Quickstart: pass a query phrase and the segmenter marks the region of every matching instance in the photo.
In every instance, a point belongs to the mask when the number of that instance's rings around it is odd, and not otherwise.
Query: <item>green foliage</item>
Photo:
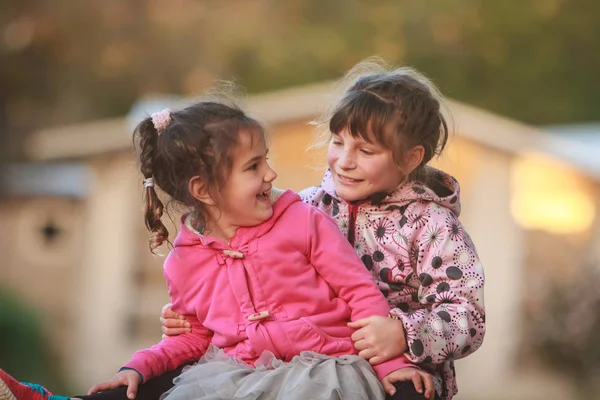
[[[58,373],[59,369],[54,361],[41,325],[40,315],[34,310],[22,302],[13,294],[3,288],[0,292],[0,367],[8,372],[19,380],[42,384],[57,392],[64,389],[63,381]]]
[[[197,94],[217,79],[237,77],[250,93],[338,77],[360,59],[377,54],[393,62],[413,65],[432,77],[448,96],[533,124],[600,120],[600,80],[595,78],[600,66],[600,3],[592,0],[533,0],[529,1],[439,0],[418,1],[408,0],[367,1],[361,0],[297,0],[213,1],[171,0],[129,1],[111,0],[76,2],[69,1],[9,0],[0,5],[0,27],[4,40],[0,47],[0,126],[18,132],[49,125],[124,114],[138,97],[154,93]]]

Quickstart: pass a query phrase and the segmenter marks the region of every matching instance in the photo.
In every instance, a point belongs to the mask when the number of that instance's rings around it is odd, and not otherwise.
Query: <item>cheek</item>
[[[391,172],[396,170],[396,167],[386,162],[381,162],[384,160],[371,159],[373,160],[365,160],[365,163],[362,164],[363,171],[367,171],[368,175],[374,180],[379,181],[384,181],[391,180],[395,179],[393,174]]]
[[[331,146],[328,147],[327,156],[327,161],[330,168],[334,165],[339,157],[336,150]]]

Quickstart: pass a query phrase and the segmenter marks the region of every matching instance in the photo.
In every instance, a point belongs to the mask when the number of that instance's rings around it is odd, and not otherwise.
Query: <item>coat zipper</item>
[[[355,242],[355,238],[356,232],[355,234],[356,228],[355,230],[356,218],[359,204],[348,204],[349,208],[349,226],[347,239],[354,248]]]

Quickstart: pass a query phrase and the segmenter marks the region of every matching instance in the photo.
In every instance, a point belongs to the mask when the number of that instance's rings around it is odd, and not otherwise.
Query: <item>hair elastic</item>
[[[144,186],[144,188],[154,187],[154,182],[153,177],[148,177],[150,178],[145,178],[143,182]]]
[[[170,109],[166,108],[162,110],[151,114],[151,117],[154,127],[159,134],[167,128],[170,123],[172,119]]]

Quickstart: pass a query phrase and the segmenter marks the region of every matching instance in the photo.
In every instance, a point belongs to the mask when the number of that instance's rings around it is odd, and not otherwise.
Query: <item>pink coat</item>
[[[375,285],[371,276],[330,217],[303,202],[297,194],[287,190],[273,203],[274,215],[260,226],[239,229],[229,245],[219,240],[198,234],[184,222],[164,265],[164,274],[168,284],[174,311],[185,315],[192,324],[192,332],[164,339],[153,347],[137,352],[125,367],[137,370],[145,380],[160,375],[181,365],[199,359],[211,343],[247,363],[252,365],[265,349],[284,361],[306,350],[333,356],[356,354],[350,335],[355,331],[347,327],[347,322],[374,315],[388,316],[389,307],[384,297]],[[380,379],[394,370],[410,365],[403,356],[374,367]]]
[[[337,198],[330,172],[326,174],[320,187],[309,188],[300,193],[304,201],[315,206],[335,219],[340,229],[351,243],[380,289],[388,299],[391,312],[403,322],[409,351],[406,355],[409,359],[434,375],[438,392],[445,399],[452,398],[457,392],[453,361],[471,354],[482,345],[485,332],[484,288],[484,274],[474,244],[458,218],[460,214],[460,189],[458,183],[452,176],[430,167],[428,183],[410,182],[399,187],[389,195],[373,196],[371,200],[349,204]]]

